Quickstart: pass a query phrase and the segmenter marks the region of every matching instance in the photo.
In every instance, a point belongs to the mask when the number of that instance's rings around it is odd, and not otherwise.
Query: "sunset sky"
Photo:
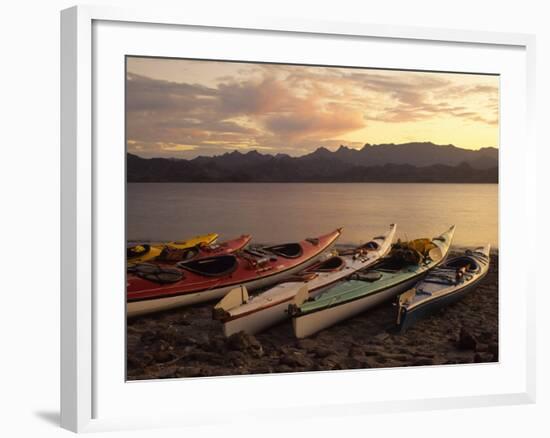
[[[253,150],[268,154],[284,153],[294,156],[304,155],[321,146],[334,150],[342,144],[359,149],[365,144],[429,141],[472,149],[491,146],[498,147],[498,129],[499,81],[498,76],[397,71],[366,69],[298,66],[129,57],[127,61],[127,150],[143,157],[170,157],[193,158],[200,155],[210,156],[238,150],[244,153]]]

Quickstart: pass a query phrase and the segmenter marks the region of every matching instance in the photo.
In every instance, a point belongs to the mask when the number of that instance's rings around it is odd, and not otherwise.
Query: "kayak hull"
[[[132,317],[171,309],[210,301],[222,298],[231,290],[236,287],[233,285],[229,285],[224,287],[198,291],[194,293],[189,293],[161,298],[130,302],[127,303],[127,317]],[[247,282],[246,286],[249,290],[253,290],[272,285],[303,269],[303,265],[280,273],[267,278],[260,278],[256,280]],[[321,254],[310,261],[313,263],[321,256]]]
[[[253,312],[243,317],[232,319],[223,323],[223,331],[225,336],[228,337],[241,331],[251,334],[255,334],[264,330],[285,320],[288,315],[286,311],[289,303],[292,298],[288,298],[272,306],[264,308],[262,311]]]
[[[222,321],[225,337],[241,331],[251,334],[256,334],[289,318],[288,306],[302,287],[307,286],[309,299],[323,292],[333,284],[351,275],[358,270],[369,266],[375,263],[389,251],[396,231],[396,226],[392,224],[389,231],[381,237],[375,238],[369,242],[377,241],[378,249],[368,252],[361,257],[354,255],[339,256],[344,262],[344,268],[334,272],[316,272],[314,267],[306,270],[305,274],[314,273],[315,277],[307,281],[298,281],[282,283],[256,296],[236,307],[227,310],[224,318],[218,318]]]
[[[445,307],[455,303],[463,298],[467,294],[476,288],[483,278],[480,278],[477,282],[461,289],[449,295],[437,299],[423,305],[410,310],[404,309],[401,317],[401,321],[399,324],[399,329],[403,332],[413,326],[416,322],[433,314],[437,311]]]
[[[395,297],[395,296],[411,287],[418,281],[419,277],[414,277],[407,281],[374,294],[370,295],[332,307],[326,308],[321,311],[310,313],[293,318],[293,327],[295,335],[299,339],[313,335],[319,331],[332,326],[339,322],[350,318]]]

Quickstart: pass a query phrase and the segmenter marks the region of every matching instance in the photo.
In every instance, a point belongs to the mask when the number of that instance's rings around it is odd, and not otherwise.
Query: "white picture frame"
[[[534,280],[518,283],[505,271],[518,259],[520,246],[510,240],[514,231],[535,230],[535,145],[532,126],[534,102],[534,62],[535,40],[533,35],[385,26],[359,23],[313,22],[306,20],[250,19],[245,17],[227,22],[223,17],[194,15],[188,11],[134,10],[105,7],[79,6],[62,11],[61,16],[61,173],[61,267],[61,426],[77,432],[130,428],[156,427],[205,423],[210,419],[197,398],[196,411],[191,414],[181,406],[168,411],[161,406],[149,416],[131,415],[129,411],[115,409],[125,397],[159,397],[176,386],[181,390],[183,383],[174,381],[131,383],[120,381],[123,351],[117,351],[115,343],[107,345],[104,334],[107,327],[115,332],[124,326],[123,314],[104,310],[108,299],[98,299],[98,291],[122,270],[122,252],[113,251],[112,260],[120,259],[109,274],[102,266],[106,238],[123,239],[115,231],[108,236],[103,232],[104,212],[111,206],[116,209],[124,195],[119,185],[108,185],[108,177],[117,182],[125,171],[120,166],[124,145],[111,158],[97,148],[98,142],[112,131],[124,128],[114,125],[125,102],[117,100],[121,89],[109,89],[118,115],[111,126],[103,122],[102,99],[97,87],[106,77],[109,59],[119,59],[126,49],[118,26],[126,28],[122,32],[136,32],[136,27],[147,27],[152,35],[179,31],[207,33],[234,32],[240,38],[308,39],[333,38],[348,44],[360,44],[364,41],[394,45],[405,44],[430,52],[450,45],[458,50],[482,48],[496,53],[503,66],[514,60],[502,86],[514,88],[514,92],[504,97],[503,108],[520,103],[518,113],[503,113],[502,141],[510,146],[501,150],[501,243],[501,287],[506,298],[507,288],[514,288],[522,294],[515,303],[518,309],[516,336],[508,336],[507,326],[501,327],[504,357],[494,368],[472,367],[434,367],[411,370],[376,370],[371,372],[313,373],[278,376],[253,376],[229,378],[190,379],[185,382],[187,394],[213,394],[217,387],[228,389],[242,388],[243,397],[250,396],[260,388],[282,389],[272,394],[272,406],[255,403],[254,407],[224,411],[222,401],[211,405],[219,421],[230,421],[234,414],[273,418],[281,413],[296,418],[298,406],[300,415],[336,415],[407,410],[531,403],[535,400]],[[429,396],[413,386],[404,396],[368,397],[344,391],[331,393],[331,400],[307,395],[285,406],[285,382],[310,388],[312,384],[339,385],[352,380],[372,379],[373,373],[379,373],[376,381],[414,376],[414,380],[431,375],[434,382],[452,373],[459,379],[462,368],[486,381],[508,366],[501,387],[488,385],[477,393],[466,388],[448,394],[431,392]],[[506,323],[511,302],[505,300],[500,309],[502,325]],[[417,65],[418,69],[437,70],[438,59],[431,65]],[[154,37],[147,50],[154,50],[161,42]],[[107,377],[111,359],[117,371]],[[109,386],[129,389],[125,395]],[[522,208],[512,208],[515,201],[522,202]],[[520,140],[522,146],[511,146],[512,141]],[[460,66],[460,56],[450,65]],[[123,293],[117,305],[123,306]],[[196,47],[194,54],[200,53],[202,47]],[[532,248],[535,242],[523,242]],[[503,73],[497,67],[493,73]]]

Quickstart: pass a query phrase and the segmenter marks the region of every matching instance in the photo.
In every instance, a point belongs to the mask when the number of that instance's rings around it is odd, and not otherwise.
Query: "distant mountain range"
[[[145,159],[133,154],[127,153],[127,182],[433,182],[456,183],[498,183],[498,149],[489,147],[474,151],[460,148],[452,145],[437,145],[429,142],[419,143],[365,145],[359,150],[341,146],[334,152],[322,147],[309,154],[294,158],[285,154],[270,155],[252,151],[244,154],[237,151],[211,157],[200,156],[190,160],[170,158],[157,158]]]

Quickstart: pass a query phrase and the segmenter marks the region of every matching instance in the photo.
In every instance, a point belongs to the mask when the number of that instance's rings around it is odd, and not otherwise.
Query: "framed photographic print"
[[[533,289],[528,265],[520,278],[512,268],[533,248],[534,218],[534,146],[531,136],[534,40],[528,35],[273,20],[227,23],[204,17],[77,6],[62,12],[62,426],[75,431],[194,424],[210,420],[229,421],[233,416],[320,415],[409,409],[474,406],[534,401]]]

